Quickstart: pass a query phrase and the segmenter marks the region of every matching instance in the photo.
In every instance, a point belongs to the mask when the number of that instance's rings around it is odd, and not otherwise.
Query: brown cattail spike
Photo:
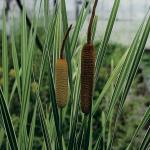
[[[65,44],[65,42],[69,34],[70,29],[71,31],[72,24],[68,29],[64,37],[64,39],[62,43],[60,58],[60,60],[59,58],[56,62],[56,101],[59,108],[61,108],[65,107],[67,103],[68,87],[68,67],[66,59],[63,58],[63,52]]]
[[[81,106],[82,112],[86,114],[90,113],[92,105],[92,100],[93,84],[94,74],[95,68],[94,70],[95,66],[95,49],[93,45],[94,44],[85,44],[82,51],[81,60]]]
[[[88,114],[91,112],[92,105],[92,101],[93,85],[94,78],[95,64],[95,49],[91,39],[91,30],[93,22],[94,16],[95,16],[95,12],[98,0],[95,0],[91,17],[88,29],[87,42],[84,46],[82,51],[81,58],[81,109],[83,113]]]
[[[56,101],[59,108],[61,108],[65,107],[67,103],[68,89],[68,68],[67,61],[64,59],[58,59],[56,63]]]
[[[61,52],[60,57],[62,60],[63,58],[63,53],[65,45],[66,40],[72,27],[72,24],[71,24],[68,29],[64,37],[62,44],[60,54]]]
[[[90,20],[90,22],[88,28],[87,42],[88,43],[92,42],[91,41],[91,39],[92,35],[91,37],[92,32],[91,34],[92,30],[92,26],[95,14],[96,8],[98,1],[99,0],[95,0],[94,6],[93,7],[92,14]]]

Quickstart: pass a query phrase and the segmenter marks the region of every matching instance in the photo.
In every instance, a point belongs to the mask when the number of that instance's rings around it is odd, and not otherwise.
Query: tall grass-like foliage
[[[21,24],[20,29],[21,33],[20,46],[17,50],[13,23],[12,22],[11,41],[11,49],[8,49],[6,30],[6,22],[5,13],[3,17],[2,44],[2,63],[4,79],[3,86],[0,87],[0,146],[2,146],[2,141],[5,141],[5,149],[19,150],[29,150],[33,149],[36,136],[36,127],[38,122],[39,127],[42,132],[41,145],[41,149],[55,150],[81,150],[79,149],[90,150],[92,149],[97,150],[109,150],[113,149],[115,136],[118,131],[117,128],[118,123],[123,111],[126,98],[138,68],[150,31],[150,13],[148,12],[140,26],[132,42],[112,72],[108,80],[96,100],[92,101],[92,106],[91,113],[84,117],[80,107],[80,94],[81,54],[82,48],[85,43],[78,43],[80,37],[79,34],[88,15],[90,5],[92,1],[84,0],[82,6],[80,13],[77,20],[73,25],[70,36],[66,39],[65,50],[65,56],[68,67],[68,97],[67,104],[60,114],[56,103],[55,86],[55,70],[56,62],[59,57],[60,51],[60,45],[64,35],[68,28],[68,19],[66,9],[66,0],[58,0],[56,6],[53,10],[49,10],[49,5],[48,0],[44,0],[41,4],[37,15],[33,12],[33,16],[30,27],[28,26],[26,18],[28,13],[23,6],[21,14]],[[110,37],[112,32],[119,6],[121,0],[114,0],[114,2],[106,28],[104,36],[100,45],[97,50],[96,55],[94,86],[95,86],[98,80],[100,70],[106,53]],[[150,119],[150,105],[144,114],[144,115],[133,135],[128,143],[125,147],[126,150],[131,150],[135,147],[134,142],[137,137]],[[43,44],[39,49],[37,40],[38,36],[38,27],[39,13],[44,6],[44,8],[43,39],[40,39]],[[14,117],[11,113],[10,108],[16,101],[16,92],[18,96],[19,110],[19,122],[16,128]],[[9,56],[12,57],[13,66],[16,74],[15,80],[12,86],[8,86],[10,85],[8,74],[9,65],[11,64]],[[48,96],[50,110],[45,108],[43,104],[46,97],[41,97],[43,81],[48,87]],[[149,137],[149,127],[145,136],[137,148],[135,149],[144,150],[149,146],[150,135]],[[100,129],[97,131],[92,127],[93,118],[97,111],[101,111],[99,118],[100,118]],[[110,89],[112,93],[106,109],[105,111],[99,109],[105,96],[110,93]],[[37,53],[40,53],[40,66],[38,66],[38,75],[34,72],[33,62]],[[32,107],[33,113],[29,113],[31,108],[32,91],[31,86],[32,82],[37,83],[34,92],[34,103]],[[92,27],[92,40],[94,40],[94,36],[96,31],[98,18],[95,15]],[[98,132],[98,137],[93,140],[93,133]],[[48,79],[48,82],[44,82],[45,75]],[[30,125],[27,124],[30,117]],[[115,85],[112,90],[112,85]]]

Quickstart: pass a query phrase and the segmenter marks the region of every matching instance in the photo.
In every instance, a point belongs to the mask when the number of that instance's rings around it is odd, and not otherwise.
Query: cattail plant
[[[113,5],[103,38],[98,40],[100,44],[97,50],[96,64],[95,61],[95,49],[92,41],[94,36],[93,31],[95,32],[98,21],[95,17],[94,19],[96,6],[98,0],[95,0],[92,14],[88,28],[87,41],[83,48],[82,54],[80,57],[80,47],[82,43],[78,42],[79,35],[87,16],[90,3],[89,0],[84,0],[78,19],[74,23],[74,28],[69,45],[69,50],[67,54],[67,62],[63,54],[64,48],[71,26],[67,31],[62,43],[59,56],[54,67],[50,57],[55,58],[57,52],[47,50],[52,48],[57,49],[58,45],[52,42],[60,43],[62,24],[65,29],[69,21],[66,6],[67,0],[60,0],[56,7],[51,9],[50,4],[48,0],[44,0],[40,5],[38,15],[34,15],[33,20],[29,19],[27,10],[19,3],[22,11],[21,20],[17,20],[20,22],[17,29],[14,25],[16,19],[12,21],[11,29],[11,34],[7,35],[7,22],[5,16],[3,16],[2,37],[1,45],[2,53],[0,53],[0,76],[0,149],[8,149],[15,150],[26,149],[30,150],[35,149],[60,150],[77,150],[81,149],[85,150],[116,149],[136,149],[145,150],[149,145],[149,133],[150,129],[148,128],[150,115],[150,106],[143,104],[141,108],[141,102],[136,104],[136,110],[141,111],[138,117],[134,115],[138,112],[129,112],[134,116],[128,115],[128,118],[122,122],[121,118],[128,112],[130,105],[126,105],[127,96],[131,87],[144,51],[144,48],[150,32],[150,10],[146,15],[135,36],[131,45],[126,47],[126,51],[121,45],[120,49],[124,49],[122,58],[115,63],[115,67],[111,73],[106,83],[100,91],[96,91],[95,103],[92,103],[92,95],[95,84],[99,85],[100,80],[97,80],[103,60],[108,58],[105,56],[112,32],[121,0],[114,0]],[[43,40],[42,47],[38,34],[36,34],[39,24],[43,25],[42,32]],[[126,132],[129,136],[124,140],[125,133],[120,132],[120,127],[125,129],[132,128]],[[41,12],[44,7],[44,23],[40,23],[41,19]],[[83,113],[81,116],[78,100],[81,95],[81,108]],[[50,100],[48,103],[50,111],[43,107],[47,103],[46,99]],[[70,102],[67,101],[67,93],[70,89]],[[70,80],[70,88],[68,91],[68,69]],[[56,70],[55,77],[53,75],[53,66]],[[20,32],[19,36],[15,36],[18,29]],[[133,124],[128,125],[128,120],[131,120]],[[9,72],[9,66],[15,69]],[[63,109],[67,103],[69,103],[66,110]],[[38,48],[42,50],[42,54],[38,52]],[[93,122],[97,126],[96,130],[93,126]],[[38,14],[36,9],[32,14]],[[81,60],[81,70],[78,68]],[[34,67],[38,67],[38,74]],[[118,53],[114,49],[113,54]],[[148,99],[143,101],[147,104]],[[81,84],[81,92],[79,90]],[[130,119],[134,117],[136,120]],[[48,86],[49,92],[47,91]]]
[[[68,88],[68,67],[66,59],[63,56],[63,52],[65,44],[65,42],[68,36],[72,26],[71,24],[67,31],[63,41],[62,44],[60,54],[60,58],[57,60],[56,65],[56,101],[59,108],[62,108],[66,106],[67,102],[67,98],[68,92],[67,94]]]
[[[94,6],[93,7],[92,14],[90,20],[90,22],[88,28],[87,39],[87,43],[84,45],[81,56],[81,108],[83,113],[88,114],[90,113],[92,105],[92,95],[93,87],[95,64],[95,49],[92,40],[92,26],[95,14],[95,12],[98,0],[95,0]]]

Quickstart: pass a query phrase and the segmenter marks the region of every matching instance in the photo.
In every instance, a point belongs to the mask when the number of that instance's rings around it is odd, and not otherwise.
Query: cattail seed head
[[[58,59],[56,63],[56,101],[59,108],[62,108],[66,106],[67,102],[67,97],[68,93],[67,95],[68,87],[68,68],[67,61],[64,59]]]
[[[72,26],[71,24],[67,31],[63,41],[62,44],[60,56],[60,60],[59,58],[56,62],[56,71],[55,69],[56,75],[56,99],[57,105],[60,109],[61,108],[65,107],[67,103],[68,87],[68,65],[66,59],[63,58],[63,52],[65,44],[65,42],[68,36]]]
[[[87,38],[87,43],[84,45],[81,56],[81,109],[83,113],[88,114],[91,112],[92,105],[92,101],[93,85],[94,78],[95,66],[95,50],[94,46],[92,42],[92,27],[93,21],[95,14],[96,8],[98,1],[99,0],[95,0],[95,2],[93,8],[91,17],[88,29]]]
[[[92,101],[93,82],[94,78],[95,64],[95,49],[93,45],[91,44],[85,44],[82,51],[81,58],[81,108],[83,113],[87,114],[91,111]]]

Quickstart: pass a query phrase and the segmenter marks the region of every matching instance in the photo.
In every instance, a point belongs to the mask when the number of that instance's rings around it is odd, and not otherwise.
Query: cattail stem
[[[88,136],[87,138],[87,133],[88,129],[87,131],[88,127],[88,117],[85,113],[84,118],[84,140],[83,138],[84,142],[83,140],[83,146],[84,150],[87,150],[88,148],[89,143],[87,141]]]
[[[91,43],[92,41],[92,26],[95,14],[96,8],[98,1],[99,0],[95,0],[92,12],[91,19],[90,17],[90,22],[88,28],[87,39],[87,43]]]
[[[84,138],[84,150],[88,150],[90,137],[90,134],[91,130],[90,132],[91,126],[91,118],[92,120],[91,115],[91,111],[87,117],[86,113],[84,116],[86,124],[85,123],[85,127],[84,131],[85,129],[84,133],[85,131],[84,135],[85,133]]]
[[[63,136],[62,131],[62,108],[60,108],[60,122],[59,120],[60,126],[60,134],[61,138],[60,136],[61,142],[61,146],[60,147],[62,150],[62,134]]]
[[[66,33],[62,43],[61,49],[60,53],[61,51],[60,55],[60,58],[63,59],[63,53],[65,45],[66,40],[72,27],[72,24],[71,24],[68,29]]]

